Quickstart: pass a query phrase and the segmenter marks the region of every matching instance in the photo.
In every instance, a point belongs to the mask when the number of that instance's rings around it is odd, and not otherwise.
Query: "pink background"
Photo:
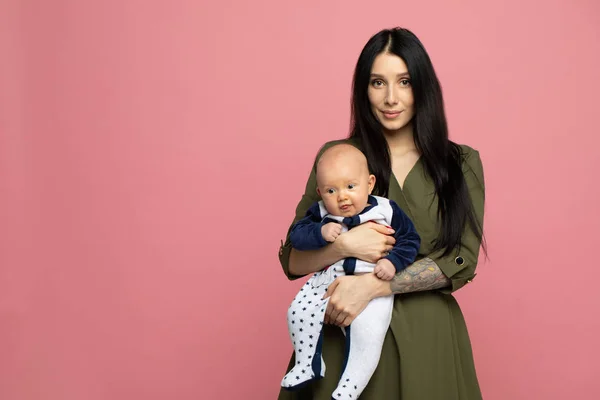
[[[458,294],[469,326],[482,389],[485,399],[599,399],[600,271],[596,255],[600,220],[598,125],[600,5],[594,0],[414,1],[247,1],[63,1],[2,0],[0,11],[0,394],[1,400],[274,399],[291,351],[285,324],[285,310],[301,282],[288,283],[275,258],[318,147],[325,141],[347,135],[350,85],[355,60],[368,37],[382,28],[402,25],[415,31],[429,51],[443,85],[452,139],[480,149],[485,168],[488,195],[486,225],[491,260],[479,268],[477,279]]]

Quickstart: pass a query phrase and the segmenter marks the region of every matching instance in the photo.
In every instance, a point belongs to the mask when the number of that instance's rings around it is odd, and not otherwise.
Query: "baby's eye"
[[[332,194],[336,191],[333,189],[327,189],[327,193],[330,194]]]
[[[348,187],[348,189],[354,189],[355,187],[355,185],[353,184],[349,184]]]

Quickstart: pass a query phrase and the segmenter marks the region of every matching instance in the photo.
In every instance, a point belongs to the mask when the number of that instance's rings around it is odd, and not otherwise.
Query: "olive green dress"
[[[463,315],[455,299],[451,294],[474,279],[480,245],[480,239],[469,229],[465,230],[460,251],[445,257],[432,253],[433,243],[437,235],[437,204],[433,183],[424,170],[423,162],[419,160],[408,174],[402,190],[395,178],[391,177],[388,197],[396,202],[411,219],[421,237],[421,245],[418,258],[430,257],[452,281],[451,287],[441,290],[396,295],[390,328],[385,339],[379,365],[360,398],[364,400],[468,400],[482,399],[475,371],[470,341]],[[338,326],[324,326],[323,356],[326,367],[325,377],[312,382],[300,390],[292,392],[281,388],[279,400],[330,400],[339,379],[343,362],[345,338]],[[463,154],[463,171],[478,220],[483,223],[484,187],[483,169],[478,152],[467,146],[461,146]],[[306,186],[305,193],[297,207],[294,222],[302,218],[309,207],[318,199],[314,164]],[[300,278],[289,274],[288,264],[291,247],[288,232],[287,241],[280,247],[279,256],[282,267],[289,279]],[[357,142],[350,139],[326,143],[320,152],[337,143],[349,143],[361,148]],[[293,354],[287,371],[295,364]]]

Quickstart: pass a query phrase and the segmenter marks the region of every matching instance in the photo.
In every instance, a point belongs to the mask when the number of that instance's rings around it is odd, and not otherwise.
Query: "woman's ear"
[[[373,175],[369,175],[368,184],[369,190],[369,194],[371,194],[374,188],[375,183],[376,179],[377,178]]]

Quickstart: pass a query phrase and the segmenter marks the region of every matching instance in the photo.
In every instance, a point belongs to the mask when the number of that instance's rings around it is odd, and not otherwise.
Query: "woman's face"
[[[371,107],[373,113],[383,126],[386,133],[393,133],[409,126],[414,115],[414,101],[410,77],[408,73],[408,69],[403,59],[395,55],[384,52],[378,55],[375,59],[372,67],[368,91],[368,95]]]

